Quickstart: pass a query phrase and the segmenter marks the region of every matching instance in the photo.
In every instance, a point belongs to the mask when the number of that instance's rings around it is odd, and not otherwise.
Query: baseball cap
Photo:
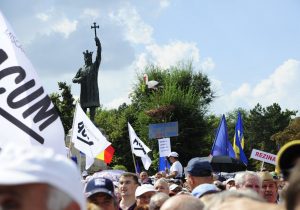
[[[114,185],[112,181],[110,179],[98,177],[99,178],[94,178],[88,181],[88,183],[87,183],[84,191],[87,198],[97,193],[101,193],[100,192],[110,195],[111,197],[115,197],[114,190]]]
[[[193,190],[191,194],[195,197],[199,198],[205,195],[206,194],[214,193],[219,192],[218,188],[213,184],[201,184],[199,185],[195,188]]]
[[[173,191],[177,188],[181,190],[182,188],[182,187],[176,184],[172,184],[169,186],[169,190],[172,191]]]
[[[135,197],[141,196],[143,194],[147,192],[156,192],[156,191],[153,185],[149,184],[144,184],[142,185],[137,187],[137,188],[135,192]]]
[[[62,155],[55,153],[52,149],[41,146],[21,146],[9,144],[0,151],[0,185],[17,185],[39,183],[48,184],[60,190],[65,193],[78,203],[81,209],[82,210],[86,209],[86,202],[83,194],[83,190],[80,173],[73,161]]]
[[[298,158],[300,158],[300,140],[294,140],[287,143],[283,146],[282,146],[277,155],[276,161],[276,165],[278,168],[282,173],[285,179],[287,179],[290,173],[290,171],[295,165]]]
[[[198,157],[191,159],[188,163],[187,167],[185,168],[185,172],[193,176],[203,177],[206,176],[210,176],[212,172],[212,168],[210,163],[209,162]]]
[[[179,156],[177,152],[172,152],[167,156],[170,157],[178,157]]]

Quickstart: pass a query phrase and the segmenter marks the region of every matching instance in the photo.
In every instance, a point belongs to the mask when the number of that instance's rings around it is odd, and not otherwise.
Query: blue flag
[[[235,129],[234,139],[233,143],[233,147],[235,152],[236,159],[238,159],[246,165],[248,164],[248,161],[246,156],[243,150],[244,146],[244,142],[243,127],[242,119],[241,114],[242,113],[238,112],[238,117]]]
[[[170,166],[170,165],[167,159],[167,157],[160,157],[159,160],[159,171],[165,171],[167,167],[169,170]]]
[[[211,153],[212,156],[231,156],[229,157],[235,158],[235,154],[232,146],[228,138],[227,126],[225,116],[223,115],[217,131]]]

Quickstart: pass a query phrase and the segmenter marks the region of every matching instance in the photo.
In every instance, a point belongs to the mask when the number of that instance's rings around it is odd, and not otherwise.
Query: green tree
[[[251,150],[254,148],[268,152],[273,154],[277,154],[279,146],[271,138],[272,135],[281,131],[288,126],[291,120],[291,117],[295,115],[297,111],[292,111],[288,110],[282,111],[280,106],[276,103],[272,104],[272,105],[265,108],[258,104],[256,105],[254,109],[250,110],[249,118],[245,124],[245,133],[247,134],[250,145]]]
[[[271,136],[271,139],[277,143],[279,145],[283,145],[290,141],[295,140],[300,140],[300,117],[296,117],[295,119],[291,120],[290,124],[282,131],[279,132]]]
[[[180,159],[184,165],[191,157],[198,156],[207,156],[210,151],[211,144],[210,140],[207,136],[210,127],[205,118],[210,103],[214,97],[214,93],[211,88],[211,84],[207,76],[200,72],[195,72],[191,63],[186,64],[180,64],[169,69],[163,69],[153,66],[149,66],[144,70],[150,80],[155,80],[159,82],[157,89],[149,89],[143,80],[143,75],[138,75],[138,82],[135,86],[132,96],[132,102],[131,106],[135,107],[136,112],[135,119],[131,122],[133,127],[143,140],[145,139],[147,143],[153,150],[154,158],[158,158],[157,153],[158,148],[156,140],[148,140],[148,124],[153,123],[160,123],[165,122],[178,121],[179,127],[179,137],[171,137],[171,143],[172,149],[177,151],[180,155]]]
[[[59,93],[54,93],[50,94],[50,97],[53,103],[57,110],[63,125],[66,134],[72,127],[73,116],[75,105],[72,103],[74,103],[74,99],[72,94],[71,93],[71,87],[69,84],[68,86],[66,82],[58,82],[59,90],[61,91],[60,95]]]

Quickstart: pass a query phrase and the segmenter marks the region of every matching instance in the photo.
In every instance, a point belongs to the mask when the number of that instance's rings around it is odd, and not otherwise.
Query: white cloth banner
[[[166,157],[171,153],[170,138],[161,138],[163,139],[158,139],[159,147],[159,156],[162,157]]]
[[[76,104],[76,109],[73,124],[72,133],[72,137],[71,141],[74,143],[74,147],[85,154],[86,156],[86,163],[87,163],[86,167],[93,165],[91,164],[92,160],[90,159],[93,159],[103,151],[111,144],[100,131],[87,116],[82,109],[79,103]]]
[[[16,37],[12,29],[0,11],[0,98],[0,118],[1,130],[0,147],[4,147],[8,143],[12,143],[18,146],[27,145],[41,145],[52,148],[58,153],[66,155],[65,144],[64,140],[65,136],[63,127],[59,117],[48,95],[46,94],[34,68],[26,56],[21,44]]]
[[[251,153],[251,157],[249,158],[251,158],[262,161],[268,163],[275,165],[276,165],[276,155],[262,151],[254,149],[253,149]]]
[[[145,169],[148,170],[152,162],[147,153],[151,151],[140,139],[136,134],[129,122],[128,124],[129,134],[131,146],[132,151],[136,156],[141,157],[141,159]]]

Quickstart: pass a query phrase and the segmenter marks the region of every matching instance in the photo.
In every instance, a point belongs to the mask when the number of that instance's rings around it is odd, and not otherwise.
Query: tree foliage
[[[290,141],[295,140],[299,140],[300,138],[300,117],[296,117],[295,119],[291,120],[290,124],[283,130],[271,136],[271,140],[275,141],[278,145],[283,145]]]
[[[72,94],[71,93],[71,87],[69,84],[68,86],[66,82],[58,82],[58,86],[61,93],[54,93],[50,94],[50,97],[56,109],[57,110],[63,125],[66,134],[72,127],[73,116],[75,105],[72,103],[74,103],[74,99]]]

